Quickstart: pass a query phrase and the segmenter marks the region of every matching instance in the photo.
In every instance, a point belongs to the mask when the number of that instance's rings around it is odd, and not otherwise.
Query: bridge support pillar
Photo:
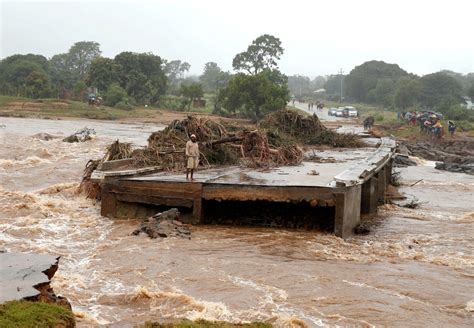
[[[361,214],[376,214],[377,210],[379,196],[378,189],[378,180],[374,175],[362,185],[361,206]]]
[[[360,222],[361,204],[361,195],[362,185],[356,185],[354,186],[348,187],[342,192],[335,193],[336,197],[335,225],[334,227],[335,235],[345,239],[352,236],[354,227]]]

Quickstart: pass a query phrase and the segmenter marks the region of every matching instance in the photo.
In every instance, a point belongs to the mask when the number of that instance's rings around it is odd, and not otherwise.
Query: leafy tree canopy
[[[283,108],[284,108],[289,100],[289,92],[287,84],[287,78],[277,70],[271,71],[264,71],[255,75],[246,75],[242,73],[235,75],[231,78],[227,87],[221,90],[219,94],[219,101],[228,112],[235,115],[239,115],[257,120],[261,119],[266,113]]]
[[[203,74],[199,78],[203,84],[204,88],[208,91],[218,92],[218,90],[226,86],[230,78],[230,73],[222,71],[220,67],[214,62],[209,62],[205,64]]]
[[[468,92],[467,93],[470,98],[474,101],[474,82],[473,82],[468,90]]]
[[[117,78],[120,85],[127,93],[131,97],[140,103],[156,103],[161,95],[165,94],[166,88],[166,77],[162,69],[163,60],[160,57],[151,53],[142,53],[122,52],[115,57],[114,61],[117,66]]]
[[[359,102],[369,102],[367,101],[378,99],[378,95],[385,93],[385,95],[387,90],[382,90],[388,86],[388,80],[392,80],[393,83],[403,77],[408,76],[408,73],[402,69],[396,64],[388,64],[382,61],[368,61],[354,68],[344,80],[344,94],[349,98]],[[371,97],[368,99],[369,92],[377,88],[378,82],[382,79],[386,81],[379,85],[379,90],[372,92]]]
[[[164,72],[171,86],[177,86],[182,79],[184,78],[184,74],[189,71],[189,70],[191,66],[190,64],[186,62],[182,62],[181,60],[173,60],[171,61],[164,61]]]
[[[421,104],[430,108],[435,108],[443,104],[443,106],[447,106],[447,104],[455,104],[461,102],[462,91],[462,87],[456,80],[456,79],[442,72],[434,73],[423,76],[420,80],[421,84],[421,97],[420,95]]]
[[[106,92],[109,86],[113,83],[118,81],[119,66],[113,59],[101,57],[98,57],[92,61],[86,79],[86,83],[91,86],[94,86],[98,88],[99,92]]]
[[[77,75],[79,79],[84,79],[91,63],[93,60],[101,55],[100,44],[96,42],[92,41],[80,41],[82,42],[77,42],[69,49],[68,56],[68,63],[69,69]]]
[[[278,68],[277,62],[280,58],[284,51],[281,45],[281,40],[269,34],[264,34],[253,41],[251,45],[249,45],[246,51],[236,55],[233,60],[233,68],[237,71],[244,71],[252,75],[256,75],[264,70],[270,70]]]
[[[413,106],[417,105],[420,99],[421,93],[421,84],[419,79],[411,78],[402,78],[397,83],[395,92],[394,97],[394,105],[398,108],[405,110]]]

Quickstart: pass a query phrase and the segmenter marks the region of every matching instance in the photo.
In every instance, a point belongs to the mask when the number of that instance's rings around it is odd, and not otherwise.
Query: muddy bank
[[[58,269],[59,257],[42,254],[34,254],[2,252],[0,255],[0,263],[2,263],[0,270],[0,303],[15,300],[20,300],[39,301],[45,303],[54,303],[65,307],[71,310],[71,305],[66,298],[56,295],[50,285],[53,277]]]
[[[402,155],[414,156],[437,162],[436,169],[454,172],[459,172],[471,174],[474,174],[474,139],[467,138],[460,140],[449,140],[436,142],[434,141],[401,141],[398,150],[398,152]],[[401,156],[400,161],[410,165],[410,163],[406,161],[406,157]]]
[[[31,326],[26,321],[32,321],[35,327],[45,319],[45,323],[60,322],[62,327],[75,327],[75,322],[70,302],[64,297],[56,295],[51,285],[51,281],[57,271],[60,258],[43,254],[0,252],[0,304],[5,302],[0,309],[0,326],[9,326],[10,321],[15,321],[21,319],[21,323],[17,322],[18,326]],[[59,306],[60,308],[52,306],[34,305],[38,302]]]

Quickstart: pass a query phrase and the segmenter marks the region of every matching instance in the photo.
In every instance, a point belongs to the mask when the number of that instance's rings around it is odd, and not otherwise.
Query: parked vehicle
[[[335,116],[335,115],[337,111],[337,109],[335,108],[330,108],[328,111],[328,115],[331,116]]]
[[[336,117],[344,117],[344,109],[337,109],[337,110],[335,114]]]
[[[354,107],[350,106],[346,106],[345,109],[347,113],[346,117],[358,117],[358,112]]]

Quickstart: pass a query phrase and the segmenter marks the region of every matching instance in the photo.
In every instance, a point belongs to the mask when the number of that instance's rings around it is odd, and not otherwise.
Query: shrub
[[[376,114],[374,117],[375,121],[383,121],[384,119],[384,115],[382,114]]]
[[[108,90],[105,95],[105,101],[106,105],[110,106],[114,106],[119,103],[126,100],[127,96],[127,92],[117,83],[114,83],[109,86]]]
[[[178,97],[174,96],[164,96],[162,97],[161,97],[158,103],[158,104],[161,108],[175,110],[182,110],[183,108],[182,99]]]
[[[121,101],[114,106],[116,108],[124,110],[132,110],[135,108],[127,101],[129,100],[123,100],[125,101]]]

